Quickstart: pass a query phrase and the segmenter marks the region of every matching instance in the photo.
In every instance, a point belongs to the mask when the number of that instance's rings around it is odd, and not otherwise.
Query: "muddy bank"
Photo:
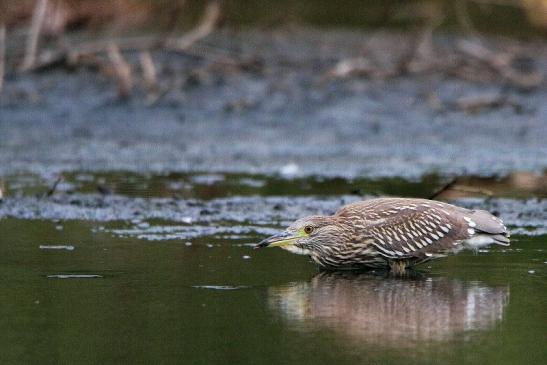
[[[114,81],[103,72],[82,68],[74,70],[54,69],[32,74],[9,74],[0,99],[0,176],[19,171],[52,174],[62,171],[87,170],[123,170],[139,172],[194,171],[281,174],[292,176],[318,175],[323,176],[416,177],[432,171],[444,174],[502,175],[514,170],[543,171],[547,165],[547,102],[545,82],[526,91],[472,66],[464,78],[457,66],[442,65],[449,61],[460,38],[436,36],[436,53],[422,56],[422,63],[438,57],[440,63],[424,72],[404,72],[391,78],[364,71],[344,77],[330,77],[341,61],[363,56],[374,58],[383,71],[393,71],[411,37],[399,34],[304,30],[295,31],[253,32],[222,31],[209,37],[197,47],[192,55],[183,56],[157,52],[153,56],[159,68],[161,96],[150,105],[139,83],[128,100],[118,100]],[[532,64],[536,71],[545,72],[547,68],[547,45],[540,43],[486,40],[485,44],[498,52],[519,48],[527,55],[533,55]],[[502,97],[499,102],[477,110],[467,110],[464,103],[493,95]]]
[[[266,234],[272,233],[272,228],[284,226],[301,217],[316,214],[332,214],[342,205],[361,199],[355,196],[329,197],[231,197],[208,200],[157,198],[149,199],[118,196],[102,196],[98,194],[76,194],[70,195],[60,194],[50,198],[22,197],[5,199],[0,205],[0,217],[12,217],[22,219],[73,220],[84,220],[105,222],[112,221],[127,221],[127,227],[117,233],[154,240],[159,239],[185,239],[210,235],[234,235],[240,237],[255,233]],[[539,199],[520,200],[467,198],[455,201],[456,204],[471,208],[486,209],[502,217],[513,233],[528,235],[547,234],[547,201]]]

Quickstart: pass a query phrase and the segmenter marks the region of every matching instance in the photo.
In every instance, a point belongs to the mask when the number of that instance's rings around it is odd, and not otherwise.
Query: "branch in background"
[[[56,191],[59,184],[63,179],[63,177],[62,176],[58,176],[58,177],[48,191],[46,192],[45,197],[50,197],[55,194]]]
[[[155,66],[152,58],[150,52],[144,51],[139,54],[139,57],[142,69],[146,88],[150,90],[157,89],[157,79]]]
[[[118,94],[120,98],[125,98],[129,96],[133,85],[132,74],[131,68],[128,62],[126,61],[121,53],[119,48],[116,44],[112,43],[108,49],[108,56],[110,60],[113,67],[114,75],[116,79],[118,86]]]
[[[404,49],[403,53],[397,61],[397,64],[395,68],[392,73],[393,76],[401,76],[410,73],[410,66],[416,58],[420,43],[422,37],[425,32],[420,33],[416,32],[412,35],[412,39],[408,46]]]
[[[203,17],[200,23],[191,31],[181,37],[169,39],[166,42],[166,47],[181,51],[184,51],[198,41],[209,35],[214,29],[220,16],[220,4],[216,1],[212,1],[207,6]]]
[[[327,73],[327,77],[342,78],[357,76],[363,76],[378,79],[385,79],[405,75],[403,74],[423,72],[435,67],[438,57],[435,52],[433,38],[433,33],[436,28],[441,25],[444,19],[441,13],[434,13],[422,28],[414,33],[411,41],[397,61],[396,66],[392,69],[386,69],[378,64],[381,62],[374,62],[369,58],[362,57],[350,58],[341,60]]]
[[[432,70],[438,66],[439,60],[441,55],[436,52],[433,36],[435,30],[444,23],[445,15],[441,8],[434,7],[427,12],[424,24],[412,35],[411,40],[397,62],[396,68],[392,73],[392,77],[413,73],[418,73]]]
[[[27,39],[25,55],[23,61],[21,68],[22,71],[27,71],[32,69],[36,61],[37,54],[38,48],[38,43],[45,17],[48,3],[48,0],[38,0],[33,13],[31,25]]]
[[[69,47],[54,54],[46,59],[40,60],[27,70],[31,70],[44,69],[55,65],[64,64],[73,65],[78,63],[81,58],[86,56],[109,52],[109,48],[112,43],[116,44],[120,52],[127,51],[148,51],[154,49],[163,48],[178,52],[187,52],[191,46],[211,33],[214,29],[220,17],[220,6],[218,1],[211,1],[207,6],[201,21],[193,30],[178,37],[168,37],[164,39],[156,37],[145,36],[103,40],[95,41]]]
[[[437,198],[445,192],[449,190],[462,192],[467,193],[484,195],[490,197],[491,197],[495,194],[492,191],[485,189],[462,185],[457,185],[456,183],[458,179],[457,177],[453,177],[446,183],[441,187],[431,194],[428,198],[429,199],[433,200]]]
[[[327,72],[327,77],[340,78],[345,78],[359,76],[363,76],[378,79],[382,79],[387,78],[388,72],[377,67],[368,59],[364,57],[356,57],[354,58],[348,58],[338,61],[334,67]]]
[[[464,112],[472,114],[477,113],[483,110],[489,110],[509,106],[513,108],[516,113],[524,111],[524,106],[516,101],[509,98],[508,96],[500,94],[484,94],[479,96],[464,97],[457,99],[452,106],[458,110],[463,110]]]
[[[454,177],[449,180],[449,181],[439,188],[432,193],[428,198],[428,199],[432,200],[437,198],[439,196],[446,191],[450,190],[454,186],[457,181],[457,177]]]
[[[193,30],[178,37],[168,37],[163,40],[157,37],[135,37],[116,40],[111,39],[86,43],[75,47],[68,47],[55,53],[51,53],[47,59],[41,59],[36,62],[36,52],[37,40],[42,26],[44,10],[47,4],[47,0],[40,0],[36,7],[31,34],[33,38],[29,38],[29,44],[33,44],[32,51],[27,52],[24,70],[37,70],[59,65],[71,65],[80,64],[82,59],[99,54],[107,53],[113,68],[118,86],[118,93],[121,98],[128,97],[133,86],[132,72],[129,64],[122,55],[122,51],[141,51],[140,60],[148,93],[149,102],[153,103],[159,96],[157,81],[156,70],[149,52],[152,49],[163,48],[179,52],[186,52],[191,46],[211,33],[214,29],[220,17],[220,6],[218,1],[210,1],[199,24]]]
[[[436,62],[432,60],[438,60],[439,56],[436,51],[435,48],[433,36],[434,31],[441,25],[444,19],[443,15],[439,15],[436,17],[431,19],[421,32],[418,38],[415,46],[416,48],[413,57],[405,68],[410,72],[419,72],[428,70]]]
[[[159,97],[159,85],[156,72],[156,68],[151,55],[149,51],[143,51],[145,52],[140,52],[139,57],[144,80],[145,87],[147,91],[147,100],[148,104],[153,104]]]
[[[485,195],[489,197],[495,196],[493,195],[495,194],[491,191],[486,189],[477,188],[468,186],[458,185],[454,185],[456,186],[452,186],[452,190],[467,193],[478,194]]]
[[[458,42],[457,47],[458,51],[462,53],[467,57],[475,59],[487,65],[512,85],[524,89],[529,89],[537,87],[543,82],[544,76],[543,72],[535,66],[533,58],[522,55],[511,53],[496,53],[476,42],[464,40]],[[522,67],[518,70],[518,63],[527,63],[526,67]]]
[[[0,94],[1,94],[3,87],[4,78],[5,70],[5,59],[6,37],[6,27],[4,23],[0,23]],[[1,189],[0,191],[0,196],[1,194]],[[1,201],[1,196],[0,199]]]

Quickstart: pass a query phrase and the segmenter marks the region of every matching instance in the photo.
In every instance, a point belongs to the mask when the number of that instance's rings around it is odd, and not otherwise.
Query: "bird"
[[[254,248],[279,247],[296,254],[307,255],[322,269],[333,270],[386,269],[396,273],[403,273],[408,269],[425,262],[467,249],[477,250],[491,244],[506,246],[510,245],[509,232],[501,219],[484,210],[472,210],[439,201],[414,198],[376,198],[368,200],[351,203],[342,207],[333,215],[325,216],[315,215],[298,219],[283,231],[259,242]]]

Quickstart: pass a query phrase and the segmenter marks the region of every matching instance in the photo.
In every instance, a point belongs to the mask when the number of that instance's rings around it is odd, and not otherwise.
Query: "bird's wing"
[[[468,238],[467,223],[459,211],[463,209],[445,203],[419,199],[389,198],[391,199],[377,199],[370,201],[351,204],[340,210],[337,215],[346,217],[358,223],[354,225],[358,235],[369,237],[372,243],[385,258],[400,259],[415,257],[423,258],[440,255],[444,252],[453,248],[453,243]]]

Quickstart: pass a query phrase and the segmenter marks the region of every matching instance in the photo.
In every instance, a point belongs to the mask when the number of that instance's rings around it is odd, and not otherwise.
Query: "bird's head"
[[[256,245],[255,248],[270,247],[280,247],[296,254],[310,255],[314,251],[320,251],[326,246],[336,243],[341,233],[341,228],[336,224],[336,220],[331,216],[310,216],[298,220],[293,223],[285,230],[277,234],[265,239]]]

